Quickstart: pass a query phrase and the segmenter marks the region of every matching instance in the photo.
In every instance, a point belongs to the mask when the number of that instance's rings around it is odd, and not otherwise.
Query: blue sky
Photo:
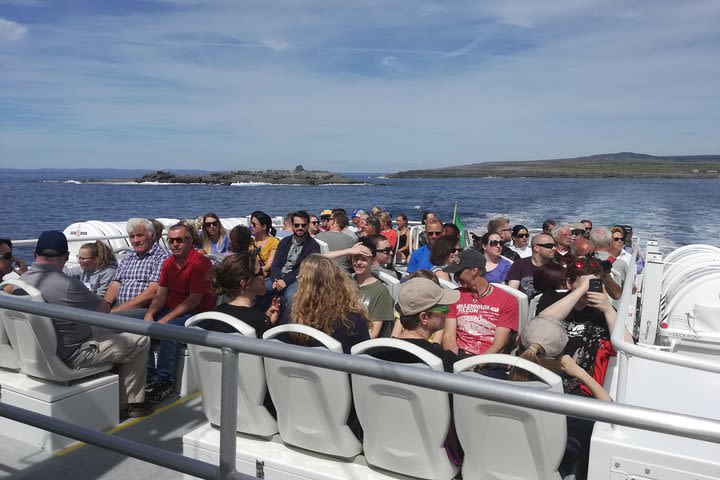
[[[558,158],[621,151],[655,154],[720,154],[720,2],[715,0],[657,1],[531,0],[456,0],[445,2],[410,0],[303,1],[175,0],[139,1],[83,0],[0,0],[0,167],[80,167],[225,169],[304,168],[351,172],[392,171],[494,161]]]

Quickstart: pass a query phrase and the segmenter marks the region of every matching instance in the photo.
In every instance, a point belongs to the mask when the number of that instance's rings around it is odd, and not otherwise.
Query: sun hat
[[[530,320],[523,329],[520,335],[522,345],[527,348],[534,344],[538,344],[542,346],[545,351],[544,356],[550,358],[556,358],[562,353],[568,341],[568,337],[565,328],[561,322],[551,317],[540,315]]]
[[[431,280],[424,278],[413,278],[402,284],[398,296],[398,305],[403,315],[412,315],[427,311],[439,305],[451,305],[457,303],[460,298],[460,292],[457,290],[442,288]]]

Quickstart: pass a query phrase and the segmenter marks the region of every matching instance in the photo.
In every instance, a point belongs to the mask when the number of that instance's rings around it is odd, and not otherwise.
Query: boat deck
[[[82,479],[123,480],[135,479],[173,480],[182,478],[182,474],[168,469],[97,447],[79,442],[54,453],[38,452],[32,447],[16,441],[8,436],[12,432],[1,432],[0,438],[0,479],[33,479],[73,480]],[[133,440],[176,453],[182,454],[182,436],[205,423],[200,395],[196,392],[183,398],[173,397],[163,404],[150,416],[144,418],[127,420],[111,430],[113,435]]]

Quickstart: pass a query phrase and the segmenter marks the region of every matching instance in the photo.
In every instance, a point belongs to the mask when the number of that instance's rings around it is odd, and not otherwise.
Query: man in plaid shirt
[[[127,229],[132,247],[134,251],[126,255],[117,271],[115,278],[111,283],[105,295],[105,299],[112,307],[112,313],[124,312],[121,314],[142,317],[146,309],[150,304],[158,288],[158,282],[162,265],[169,256],[168,252],[155,241],[155,230],[150,220],[139,218],[130,218],[127,223]]]

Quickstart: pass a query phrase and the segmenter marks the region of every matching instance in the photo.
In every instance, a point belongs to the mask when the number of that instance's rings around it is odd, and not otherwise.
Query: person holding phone
[[[546,291],[540,299],[537,310],[539,315],[559,301],[570,295],[579,297],[573,307],[562,321],[569,339],[563,353],[574,359],[578,365],[599,383],[603,383],[609,358],[615,354],[610,344],[610,335],[616,319],[616,313],[605,290],[601,279],[602,267],[599,261],[593,258],[581,258],[568,265],[565,280],[567,292]],[[566,391],[592,396],[590,391],[576,378],[566,385]],[[626,329],[626,340],[633,341]]]

